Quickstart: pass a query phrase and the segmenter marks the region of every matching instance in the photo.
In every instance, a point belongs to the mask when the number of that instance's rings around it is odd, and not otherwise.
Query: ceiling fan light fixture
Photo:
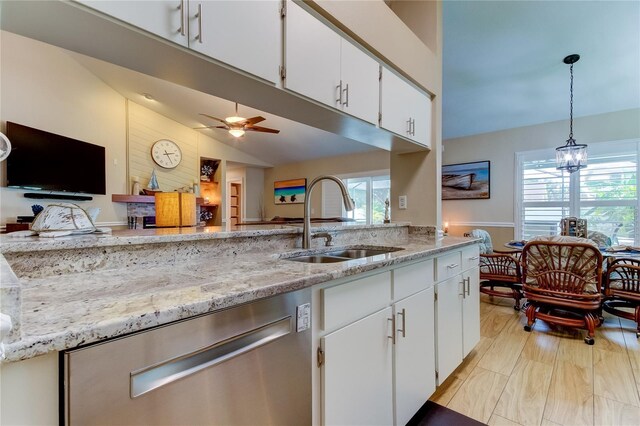
[[[565,56],[563,63],[570,65],[570,133],[565,145],[556,148],[556,169],[561,170],[565,170],[571,173],[587,166],[587,144],[577,144],[573,136],[573,64],[579,60],[580,56],[576,54]]]
[[[237,116],[234,116],[230,117],[226,117],[225,120],[226,122],[231,123],[236,123],[241,122],[246,120],[245,118]]]
[[[245,130],[241,129],[229,129],[229,133],[233,136],[237,138],[238,138],[244,135],[245,134]]]

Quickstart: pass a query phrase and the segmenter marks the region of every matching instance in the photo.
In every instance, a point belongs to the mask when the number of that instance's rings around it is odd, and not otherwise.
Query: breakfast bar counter
[[[275,226],[240,228],[200,228],[142,231],[121,231],[105,236],[88,235],[49,239],[33,237],[18,239],[3,235],[0,241],[2,284],[2,312],[12,316],[14,329],[5,345],[5,362],[22,360],[55,351],[60,351],[119,336],[329,281],[422,258],[475,243],[475,239],[448,237],[436,241],[433,227],[415,227],[404,224],[316,226],[312,232],[330,232],[334,237],[335,247],[323,247],[318,240],[311,250],[300,250],[301,227]],[[295,262],[285,259],[298,254],[318,253],[355,246],[359,248],[394,247],[400,250],[380,255],[335,263],[317,264]]]

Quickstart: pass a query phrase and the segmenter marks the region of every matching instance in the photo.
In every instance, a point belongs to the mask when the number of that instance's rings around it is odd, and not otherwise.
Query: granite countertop
[[[6,361],[17,361],[122,335],[282,293],[408,261],[418,259],[451,249],[475,243],[474,239],[450,237],[437,241],[427,236],[410,234],[407,240],[395,245],[403,250],[367,258],[329,264],[308,264],[283,259],[298,249],[277,253],[270,252],[241,254],[233,257],[216,258],[174,265],[104,270],[38,278],[20,278],[21,300],[20,304],[21,332],[18,340],[5,345]],[[299,232],[299,229],[262,229],[246,232]],[[144,238],[149,236],[134,235],[128,236],[123,235],[117,238]],[[90,243],[76,240],[73,245]],[[55,241],[43,245],[62,243]]]

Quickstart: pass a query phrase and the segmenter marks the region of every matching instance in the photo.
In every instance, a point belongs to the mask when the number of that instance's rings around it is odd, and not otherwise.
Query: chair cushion
[[[491,239],[490,235],[487,231],[480,229],[474,229],[467,234],[474,238],[479,238],[482,240],[479,244],[479,248],[480,254],[489,254],[493,252],[493,248]]]

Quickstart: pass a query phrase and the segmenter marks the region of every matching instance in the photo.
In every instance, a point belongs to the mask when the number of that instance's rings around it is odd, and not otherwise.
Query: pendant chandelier
[[[565,170],[571,173],[587,166],[587,144],[577,144],[573,137],[573,64],[579,60],[580,56],[575,53],[564,58],[563,63],[570,65],[570,133],[565,145],[556,148],[556,169],[561,170]]]

